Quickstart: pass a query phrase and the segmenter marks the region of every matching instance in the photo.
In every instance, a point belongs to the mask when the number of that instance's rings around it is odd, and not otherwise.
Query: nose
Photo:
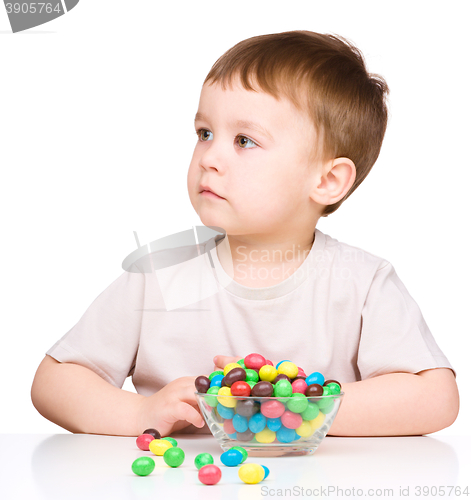
[[[225,168],[224,166],[227,160],[222,141],[217,142],[213,139],[210,143],[203,146],[203,151],[199,159],[199,163],[200,167],[206,170],[214,170],[219,172],[223,172]]]

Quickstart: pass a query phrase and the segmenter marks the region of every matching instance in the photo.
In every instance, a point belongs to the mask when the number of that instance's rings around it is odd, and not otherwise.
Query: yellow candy
[[[255,434],[255,438],[258,442],[263,443],[272,443],[276,438],[276,432],[270,430],[270,429],[266,428],[261,431]]]
[[[297,434],[302,437],[308,437],[312,435],[314,431],[313,427],[312,429],[311,421],[309,421],[303,420],[300,426],[299,427],[295,429]]]
[[[230,388],[226,386],[219,388],[217,400],[220,404],[226,407],[232,408],[236,406],[237,402],[236,398],[230,397],[219,397],[222,396],[232,396]]]
[[[259,376],[260,380],[265,381],[271,382],[275,379],[278,374],[278,373],[277,369],[273,366],[269,365],[265,365],[260,368],[259,372]]]
[[[155,439],[149,443],[149,450],[154,454],[158,456],[163,456],[166,450],[173,447],[172,443],[170,441],[162,439]]]
[[[256,484],[263,480],[265,475],[265,471],[261,465],[253,463],[243,464],[239,469],[238,474],[240,479],[244,482],[248,484]]]
[[[236,363],[230,363],[225,366],[223,372],[225,377],[225,374],[226,376],[228,372],[234,368],[238,368],[242,367],[238,364]]]
[[[325,414],[324,414],[321,412],[319,412],[318,416],[314,419],[309,421],[311,425],[312,430],[314,431],[320,427],[323,423],[325,419]]]
[[[298,368],[296,364],[289,361],[284,361],[286,362],[281,363],[278,368],[277,370],[279,374],[284,374],[288,376],[290,378],[295,378],[298,374]]]

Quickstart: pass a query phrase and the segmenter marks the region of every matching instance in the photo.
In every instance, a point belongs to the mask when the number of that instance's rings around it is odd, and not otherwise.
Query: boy
[[[188,247],[154,253],[151,273],[138,266],[124,273],[96,299],[76,325],[50,349],[38,369],[32,388],[33,403],[42,415],[73,432],[136,436],[149,427],[157,427],[162,435],[204,427],[194,396],[194,377],[208,372],[212,354],[217,367],[256,351],[271,360],[292,359],[308,372],[317,371],[341,382],[345,397],[329,434],[345,436],[415,435],[435,432],[454,423],[460,401],[452,367],[435,342],[419,310],[389,262],[360,249],[343,244],[316,229],[318,218],[333,213],[364,179],[378,157],[387,122],[386,95],[389,89],[381,77],[368,74],[360,52],[343,38],[304,31],[297,31],[254,37],[235,45],[214,64],[203,85],[195,125],[198,139],[188,173],[188,191],[193,206],[205,226],[222,228],[226,235],[213,238],[198,246],[198,259]],[[131,374],[138,394],[121,390],[125,378]],[[180,295],[189,291],[196,291],[197,300],[186,299],[179,304]],[[180,264],[165,267],[165,261],[177,254]]]

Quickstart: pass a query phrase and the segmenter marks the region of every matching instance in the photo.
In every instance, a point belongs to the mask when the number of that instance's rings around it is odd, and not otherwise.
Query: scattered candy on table
[[[200,376],[196,378],[195,385],[197,392],[204,395],[204,402],[214,421],[222,425],[224,432],[230,439],[246,442],[255,442],[267,445],[274,443],[286,443],[310,438],[322,425],[326,417],[335,407],[335,396],[341,394],[341,384],[335,380],[326,380],[321,372],[313,372],[308,375],[291,360],[283,360],[276,364],[257,353],[252,353],[236,363],[229,363],[223,369],[212,372],[208,377]],[[242,398],[262,398],[259,400]]]
[[[145,457],[140,457],[135,460],[132,464],[132,471],[137,475],[142,476],[146,476],[150,474],[154,470],[155,466],[155,461],[151,457],[143,456]]]
[[[171,442],[167,440],[161,439],[154,439],[149,445],[149,450],[154,454],[158,456],[163,456],[165,452],[166,451],[171,448],[173,448],[173,446]]]
[[[262,481],[267,475],[264,467],[258,464],[252,463],[248,463],[250,464],[245,464],[240,467],[238,472],[239,478],[243,481],[248,484],[256,484]]]
[[[208,464],[200,468],[198,472],[198,477],[199,481],[206,485],[213,485],[218,483],[221,478],[222,473],[218,466],[212,464]]]
[[[227,466],[232,467],[239,465],[243,460],[243,454],[237,449],[230,449],[221,454],[221,455],[220,459],[223,464]]]
[[[148,434],[153,436],[155,440],[156,439],[160,439],[161,438],[161,434],[160,433],[157,429],[153,428],[148,428],[150,429],[146,429],[142,434]]]
[[[194,463],[195,465],[198,470],[202,467],[206,465],[214,464],[214,460],[211,454],[207,453],[199,453],[195,458]]]
[[[176,440],[174,438],[170,437],[165,437],[161,439],[169,441],[172,445],[174,447],[176,447],[178,444]]]
[[[165,463],[171,467],[179,467],[184,461],[185,457],[185,453],[181,448],[177,447],[171,447],[164,452],[163,457]]]
[[[138,448],[144,451],[149,451],[149,444],[155,439],[152,435],[144,433],[137,437],[136,442]]]

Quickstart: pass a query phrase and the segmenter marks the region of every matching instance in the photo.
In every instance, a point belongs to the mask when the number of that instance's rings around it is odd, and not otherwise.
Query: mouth
[[[203,196],[211,198],[220,199],[225,199],[215,193],[210,189],[207,187],[201,186],[200,189],[200,194]]]

